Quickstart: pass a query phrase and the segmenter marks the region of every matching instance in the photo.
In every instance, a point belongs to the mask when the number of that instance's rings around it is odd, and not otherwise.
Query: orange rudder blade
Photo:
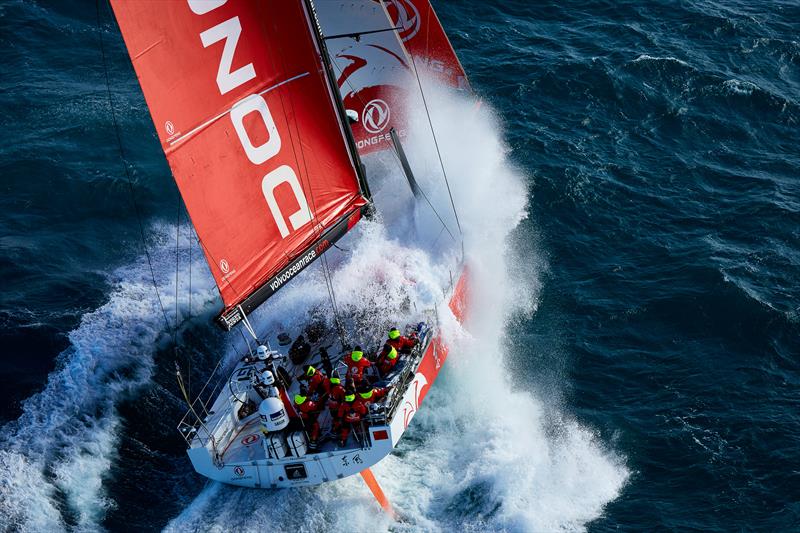
[[[369,468],[368,468],[360,472],[363,479],[375,498],[386,513],[394,519],[397,520],[397,516],[373,474]]]

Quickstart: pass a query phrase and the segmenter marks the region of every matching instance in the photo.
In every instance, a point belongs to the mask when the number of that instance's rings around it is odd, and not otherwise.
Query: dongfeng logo
[[[166,121],[165,124],[165,129],[168,135],[172,136],[175,132],[174,124],[170,121]]]
[[[417,34],[421,26],[421,20],[419,12],[412,0],[388,0],[387,5],[390,9],[390,13],[394,9],[397,13],[392,13],[395,26],[401,27],[398,33],[403,42],[410,40]]]
[[[370,133],[375,134],[383,131],[389,122],[390,114],[390,110],[388,105],[384,100],[376,99],[369,102],[364,108],[362,115],[362,122],[366,130]]]
[[[234,467],[234,473],[237,477],[241,477],[244,476],[245,472],[244,468],[241,466],[236,465],[238,466]]]
[[[230,266],[226,259],[222,259],[219,263],[220,268],[221,270],[224,274],[228,274],[230,270]]]

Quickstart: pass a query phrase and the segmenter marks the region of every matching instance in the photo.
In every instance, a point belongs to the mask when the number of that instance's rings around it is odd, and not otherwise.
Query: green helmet
[[[396,327],[391,329],[390,330],[388,334],[389,339],[394,340],[398,339],[400,336],[400,331]]]

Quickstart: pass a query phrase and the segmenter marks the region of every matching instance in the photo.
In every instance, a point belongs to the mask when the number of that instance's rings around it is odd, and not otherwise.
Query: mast
[[[366,176],[366,169],[360,157],[346,111],[333,70],[330,57],[317,14],[312,0],[303,0],[310,20],[312,33],[314,37],[327,75],[330,90],[338,112],[340,120],[343,125],[350,152],[355,161],[361,189],[365,198],[371,201],[371,194]]]

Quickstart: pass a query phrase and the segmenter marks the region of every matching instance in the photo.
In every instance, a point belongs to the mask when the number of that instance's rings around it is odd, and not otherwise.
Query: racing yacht
[[[373,403],[344,443],[333,437],[331,414],[323,409],[318,419],[323,432],[318,444],[309,442],[308,432],[289,423],[294,397],[301,392],[297,376],[309,365],[344,378],[352,346],[344,327],[324,327],[310,340],[308,355],[296,361],[286,356],[287,343],[308,329],[310,324],[292,324],[287,331],[256,331],[248,316],[308,267],[331,252],[362,219],[381,216],[381,200],[370,187],[391,179],[386,170],[386,156],[402,170],[403,183],[391,183],[383,203],[392,204],[401,185],[410,197],[435,209],[413,172],[404,145],[409,141],[411,107],[426,105],[420,74],[454,91],[469,91],[466,76],[428,0],[188,0],[158,3],[112,0],[112,6],[163,148],[225,307],[214,321],[224,330],[241,329],[255,341],[245,351],[221,363],[195,399],[185,394],[189,409],[177,428],[187,444],[189,457],[198,474],[227,484],[257,488],[279,488],[313,485],[362,473],[393,451],[428,393],[449,353],[439,318],[444,311],[463,321],[467,305],[468,282],[458,235],[456,205],[449,219],[436,214],[443,227],[434,231],[452,236],[451,252],[438,255],[449,274],[437,300],[413,312],[404,332],[419,341],[389,373],[367,375],[374,385],[390,390],[382,401]],[[386,330],[379,330],[359,343],[378,346]]]

